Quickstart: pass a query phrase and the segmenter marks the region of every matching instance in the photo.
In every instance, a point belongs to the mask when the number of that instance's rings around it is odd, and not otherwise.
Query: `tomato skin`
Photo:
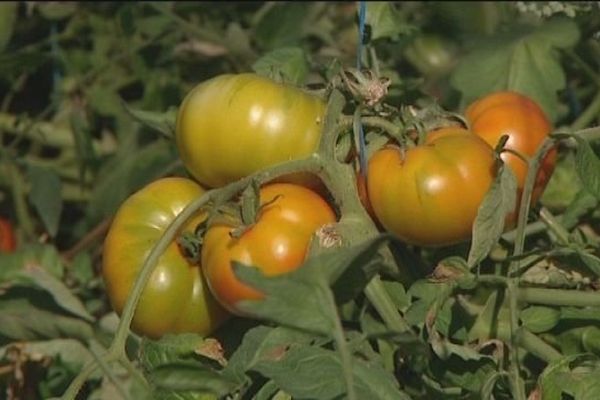
[[[326,224],[336,222],[336,214],[323,198],[305,187],[286,183],[275,183],[264,186],[260,191],[261,205],[271,202],[261,210],[256,223],[237,239],[231,237],[232,226],[222,224],[216,224],[210,227],[204,236],[202,254],[202,264],[209,287],[218,300],[233,313],[242,314],[235,304],[242,300],[262,299],[263,294],[239,281],[235,275],[231,264],[232,260],[259,268],[266,276],[273,276],[292,271],[299,267],[305,259],[310,240],[317,229]]]
[[[145,260],[149,253],[173,219],[191,202],[202,194],[203,190],[194,182],[186,178],[171,177],[154,181],[131,196],[123,203],[117,212],[105,240],[103,250],[103,268],[102,272],[109,298],[115,311],[120,315],[123,309],[130,291]],[[137,333],[153,338],[157,338],[167,333],[194,332],[205,335],[209,334],[225,320],[228,314],[213,297],[207,287],[199,266],[190,264],[182,254],[174,240],[162,255],[143,291],[136,309],[131,328]],[[193,217],[182,230],[191,231],[204,219],[204,215],[200,214]]]
[[[377,151],[369,160],[367,186],[369,199],[374,212],[382,226],[408,243],[425,246],[439,246],[457,243],[470,238],[473,222],[477,214],[478,208],[494,179],[496,171],[493,149],[479,137],[462,128],[444,128],[428,133],[423,144],[406,150],[404,156],[398,147],[389,145]]]
[[[325,109],[325,104],[321,99],[302,92],[299,88],[280,84],[252,73],[221,75],[197,85],[185,98],[178,113],[176,129],[176,142],[180,156],[189,172],[202,184],[209,187],[220,187],[267,167],[286,161],[307,157],[315,151],[319,143]]]
[[[532,157],[552,130],[551,123],[539,105],[528,97],[516,92],[504,91],[492,93],[470,104],[465,112],[472,132],[483,138],[492,147],[496,146],[502,135],[510,136],[505,147],[514,150],[527,157]],[[555,166],[557,155],[555,147],[545,157],[536,177],[532,198],[532,204],[537,202],[550,178]],[[528,168],[526,162],[510,152],[503,152],[500,157],[512,170],[515,174],[520,195],[525,183]]]
[[[0,253],[6,253],[13,252],[16,248],[16,241],[12,225],[9,220],[0,217]]]

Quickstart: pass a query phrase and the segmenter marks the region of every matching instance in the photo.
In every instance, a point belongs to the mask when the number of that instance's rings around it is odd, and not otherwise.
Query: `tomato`
[[[308,247],[313,234],[322,226],[336,221],[335,213],[325,200],[315,193],[304,187],[286,183],[276,183],[263,186],[260,191],[260,203],[263,205],[255,223],[237,239],[230,236],[233,227],[222,223],[211,226],[204,236],[201,261],[208,284],[216,298],[233,313],[240,314],[235,304],[242,300],[260,299],[264,295],[238,280],[233,271],[231,260],[259,268],[266,276],[273,276],[291,271],[299,267],[305,259]]]
[[[375,152],[369,161],[367,183],[368,196],[375,214],[382,226],[408,243],[426,246],[438,246],[456,243],[470,238],[473,223],[479,206],[495,178],[496,166],[493,150],[487,143],[477,136],[462,128],[453,127],[436,130],[428,133],[422,144],[408,149],[403,153],[399,147],[389,145]]]
[[[440,75],[449,71],[453,66],[456,60],[456,45],[439,36],[431,34],[425,34],[415,38],[408,46],[405,50],[404,54],[408,61],[422,74],[428,76]]]
[[[8,253],[14,251],[16,248],[16,242],[14,232],[12,225],[9,220],[0,217],[0,253],[4,252]]]
[[[502,135],[510,136],[505,147],[514,150],[527,157],[532,157],[552,130],[552,125],[540,106],[531,99],[518,92],[494,92],[470,104],[465,113],[472,131],[481,137],[494,148]],[[557,156],[556,149],[552,149],[543,160],[535,180],[532,203],[535,203],[542,193],[553,171]],[[528,168],[526,162],[510,152],[503,152],[500,157],[512,169],[517,179],[519,194],[524,186]]]
[[[178,114],[176,128],[176,142],[180,156],[189,172],[201,183],[209,187],[219,187],[277,163],[307,157],[316,150],[320,140],[325,109],[325,104],[321,99],[305,93],[298,88],[278,83],[251,73],[232,75],[221,75],[200,84],[189,93],[182,103]]]
[[[103,268],[102,272],[109,298],[116,312],[121,313],[138,274],[146,258],[172,220],[191,202],[202,194],[203,190],[193,181],[183,178],[171,177],[154,181],[131,196],[121,205],[111,225],[104,244],[103,253]],[[174,240],[160,258],[139,300],[132,323],[132,330],[140,334],[153,338],[157,338],[167,333],[194,332],[205,335],[209,334],[225,320],[228,314],[213,297],[207,287],[199,266],[191,264],[183,255],[177,243]],[[182,231],[192,231],[205,216],[199,213],[189,221]]]

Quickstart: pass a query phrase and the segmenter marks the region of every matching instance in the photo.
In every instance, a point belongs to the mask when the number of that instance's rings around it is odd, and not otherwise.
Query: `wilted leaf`
[[[29,195],[29,200],[35,208],[43,222],[49,234],[54,237],[58,231],[59,223],[63,205],[61,191],[61,181],[57,174],[50,169],[29,165],[28,168],[28,177],[31,187]]]
[[[565,75],[555,50],[572,47],[579,40],[579,32],[576,23],[570,19],[557,18],[545,21],[540,27],[532,31],[520,32],[514,29],[507,37],[490,39],[464,57],[454,71],[451,82],[454,87],[463,93],[463,104],[467,104],[488,93],[501,90],[513,90],[529,96],[537,102],[553,121],[558,117],[558,91],[565,87]]]
[[[506,216],[511,212],[515,210],[517,193],[517,183],[513,171],[504,164],[500,169],[478,210],[477,216],[473,225],[473,236],[471,246],[468,257],[468,264],[470,268],[474,267],[487,256],[499,239],[504,230]]]

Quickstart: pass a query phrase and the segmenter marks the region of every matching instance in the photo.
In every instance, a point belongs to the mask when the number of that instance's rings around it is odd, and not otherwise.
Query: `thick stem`
[[[600,307],[600,292],[589,292],[578,290],[559,289],[537,288],[522,288],[517,289],[517,296],[520,302],[556,306],[592,307]]]
[[[563,356],[560,352],[540,338],[526,329],[522,327],[517,332],[516,343],[529,352],[548,363],[555,361]]]
[[[571,125],[571,128],[576,130],[581,129],[591,124],[595,120],[599,117],[600,111],[600,92],[598,92],[592,101],[582,113],[578,117]]]
[[[519,350],[519,346],[516,333],[519,325],[519,310],[517,298],[515,292],[516,288],[516,284],[512,279],[509,283],[506,291],[509,303],[510,321],[510,350],[509,354],[510,364],[510,378],[513,397],[518,400],[526,400],[526,395],[524,385],[520,373]]]

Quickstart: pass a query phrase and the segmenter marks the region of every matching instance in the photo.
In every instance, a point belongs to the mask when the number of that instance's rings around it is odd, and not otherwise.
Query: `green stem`
[[[591,124],[595,120],[600,117],[600,90],[595,96],[592,101],[582,113],[578,117],[571,125],[571,128],[576,130],[581,129]]]
[[[520,260],[519,256],[523,253],[525,237],[525,227],[529,211],[533,189],[538,171],[542,161],[547,153],[554,145],[554,140],[550,138],[546,138],[529,163],[527,174],[523,191],[521,196],[520,203],[513,256],[515,259],[509,267],[509,277],[515,271],[520,270]]]
[[[520,302],[556,306],[592,307],[600,307],[600,292],[596,292],[576,290],[560,289],[538,288],[522,288],[517,289],[517,296]]]
[[[512,392],[516,400],[526,400],[525,389],[520,374],[519,350],[519,346],[516,333],[519,325],[519,311],[517,299],[515,292],[516,288],[516,284],[512,278],[506,290],[509,303],[510,321],[510,349],[509,353],[510,365],[510,372]]]
[[[74,400],[77,396],[81,388],[87,380],[92,373],[96,371],[99,366],[95,360],[91,360],[75,378],[73,379],[61,398],[63,400]],[[109,363],[110,359],[108,355],[104,355],[104,361]]]
[[[352,358],[348,348],[342,325],[339,316],[332,290],[327,290],[328,303],[330,310],[337,317],[333,319],[335,324],[334,335],[336,346],[341,358],[343,375],[347,391],[347,398],[350,400],[357,400],[354,385],[352,362]]]
[[[26,197],[26,190],[24,186],[25,181],[18,168],[11,159],[7,159],[6,166],[8,173],[12,198],[18,222],[18,225],[22,230],[27,240],[35,239],[35,230],[33,222],[29,213],[27,200]]]
[[[541,220],[544,224],[556,237],[558,241],[562,244],[566,245],[570,242],[569,237],[569,232],[562,226],[558,220],[546,207],[542,207],[539,215],[540,215]]]
[[[400,332],[408,331],[411,329],[409,324],[399,315],[397,308],[390,298],[379,276],[375,276],[365,288],[365,293],[370,302],[374,305],[387,327],[395,331]]]
[[[390,134],[391,137],[397,137],[402,134],[404,128],[400,125],[397,125],[383,118],[376,116],[363,116],[360,121],[366,126],[372,127],[379,128]],[[350,127],[353,123],[353,116],[345,116],[345,115],[340,118],[340,124]]]
[[[131,398],[126,390],[123,386],[122,382],[118,380],[115,375],[114,370],[110,368],[109,363],[105,359],[103,354],[99,354],[95,351],[93,346],[90,346],[90,350],[96,362],[101,369],[104,375],[110,380],[124,400],[130,400]]]
[[[546,224],[542,221],[536,221],[528,224],[524,227],[524,232],[525,236],[527,236],[545,231],[546,229]],[[517,229],[514,229],[505,233],[500,237],[507,242],[515,242],[517,234]]]
[[[526,329],[522,327],[517,332],[516,343],[524,349],[548,363],[555,361],[563,356],[560,352],[540,338]]]

